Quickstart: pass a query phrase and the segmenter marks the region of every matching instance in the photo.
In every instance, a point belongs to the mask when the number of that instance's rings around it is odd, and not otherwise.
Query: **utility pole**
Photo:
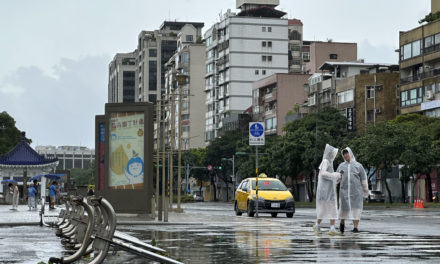
[[[175,143],[175,107],[174,96],[174,92],[172,91],[170,95],[170,99],[171,107],[170,112],[171,110],[171,125],[170,146],[170,154],[171,152],[170,159],[171,166],[170,171],[170,208],[172,211],[173,207],[173,176],[174,174],[173,167],[174,161],[173,163],[173,158]]]
[[[177,199],[177,212],[181,212],[181,180],[181,161],[182,141],[182,125],[181,121],[182,109],[182,89],[184,84],[185,84],[187,77],[187,75],[181,74],[177,74],[176,77],[179,86],[178,111],[178,178]]]
[[[162,145],[162,207],[164,211],[164,222],[168,222],[167,208],[166,193],[165,188],[166,180],[165,161],[165,137],[164,132],[165,120],[161,121],[162,122],[163,122],[161,131]],[[163,98],[164,100],[164,95]],[[162,106],[163,108],[163,103]]]
[[[159,167],[160,163],[160,149],[161,127],[161,101],[160,99],[156,101],[156,185],[155,200],[156,206],[158,209],[158,221],[162,220],[162,212],[161,207],[159,203],[160,189],[159,183],[160,179],[160,171]]]

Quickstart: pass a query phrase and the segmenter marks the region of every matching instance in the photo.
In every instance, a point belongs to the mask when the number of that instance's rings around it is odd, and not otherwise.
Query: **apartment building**
[[[325,62],[319,69],[324,73],[316,73],[310,78],[305,90],[308,95],[308,107],[310,112],[318,112],[328,106],[333,107],[340,110],[343,115],[347,117],[348,121],[347,130],[352,131],[362,132],[368,124],[393,119],[398,113],[398,88],[399,80],[398,65],[365,63],[361,61],[354,62]]]
[[[150,102],[155,103],[156,101],[165,90],[165,63],[173,56],[177,49],[177,42],[178,34],[186,24],[191,24],[197,29],[198,35],[201,35],[201,31],[204,25],[203,23],[187,22],[181,22],[165,21],[158,30],[150,31],[141,31],[138,37],[138,42],[136,52],[136,72],[135,95],[136,101],[143,102]],[[194,34],[192,37],[197,38]]]
[[[220,21],[207,30],[204,36],[206,44],[206,73],[205,78],[206,108],[205,139],[207,143],[217,137],[222,128],[224,118],[229,115],[241,113],[252,105],[252,83],[258,80],[276,73],[288,73],[288,20],[283,18],[287,13],[275,9],[279,4],[279,0],[236,0],[237,8],[241,10],[236,14],[229,11],[221,17]]]
[[[358,60],[357,55],[357,43],[333,42],[331,39],[325,42],[321,41],[303,41],[303,51],[304,61],[306,61],[306,66],[305,72],[312,74],[320,72],[319,68],[324,62],[328,61],[333,62],[354,61]]]
[[[408,31],[399,33],[399,43],[400,47],[399,52],[400,56],[399,60],[400,70],[400,100],[401,114],[416,113],[420,113],[432,117],[440,117],[440,19],[433,20],[428,18],[421,26]],[[440,7],[438,1],[432,0],[432,14],[440,12]]]
[[[57,147],[53,146],[36,146],[35,149],[38,154],[43,155],[47,158],[58,158],[59,162],[55,170],[68,170],[74,168],[89,169],[91,165],[95,158],[95,151],[96,150],[81,146],[61,146]]]
[[[304,114],[308,110],[300,107],[308,99],[304,89],[304,85],[310,77],[310,74],[275,74],[253,83],[253,119],[256,121],[265,122],[265,135],[282,135],[282,129],[285,124],[284,120],[288,113]]]
[[[179,115],[179,101],[181,101],[181,119],[180,117],[182,131],[181,138],[182,150],[205,147],[204,135],[205,125],[205,107],[204,103],[205,97],[204,87],[205,79],[205,56],[206,52],[205,45],[201,40],[201,32],[191,24],[186,24],[178,34],[177,43],[177,51],[166,64],[165,83],[166,92],[165,93],[168,111],[174,111],[174,115],[170,115],[170,121],[168,125],[170,133],[174,133],[174,138],[178,139]],[[180,88],[176,76],[179,74],[186,76],[186,81]],[[175,140],[175,150],[177,147],[177,140]],[[171,123],[174,123],[174,129],[172,129]]]
[[[135,61],[135,51],[130,53],[119,53],[115,55],[109,66],[108,93],[108,103],[112,103],[135,102],[135,74],[136,70]]]
[[[305,50],[304,49],[305,53],[303,55],[303,23],[298,19],[288,19],[288,27],[289,49],[289,72],[294,73],[298,73],[305,72],[305,63],[309,61],[310,57],[310,53]]]

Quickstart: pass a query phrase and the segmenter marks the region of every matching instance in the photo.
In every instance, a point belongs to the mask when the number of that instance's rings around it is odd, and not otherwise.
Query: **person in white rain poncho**
[[[339,207],[340,232],[344,234],[345,226],[345,219],[352,220],[354,227],[353,232],[357,233],[359,221],[360,220],[363,208],[363,198],[368,196],[368,186],[366,173],[362,165],[358,162],[356,160],[350,148],[347,148],[342,151],[344,162],[339,165],[337,169],[342,175],[340,186],[339,195]]]
[[[316,233],[320,233],[320,224],[323,219],[330,219],[330,229],[329,234],[336,234],[335,227],[335,221],[338,217],[337,204],[337,200],[336,187],[337,181],[341,179],[341,174],[335,171],[334,173],[333,162],[339,150],[326,143],[322,161],[319,167],[320,170],[318,176],[318,183],[316,195],[316,205],[317,221],[313,228]]]

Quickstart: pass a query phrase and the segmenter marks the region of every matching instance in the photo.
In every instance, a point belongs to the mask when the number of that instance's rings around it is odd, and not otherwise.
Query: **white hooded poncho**
[[[326,143],[322,161],[319,167],[318,181],[316,197],[316,207],[317,219],[338,219],[337,202],[336,187],[336,183],[340,176],[340,173],[334,172],[333,162],[339,150]]]
[[[362,165],[358,162],[356,160],[350,148],[347,147],[346,149],[349,153],[350,157],[350,162],[345,161],[338,166],[337,171],[342,174],[340,186],[339,197],[340,202],[339,207],[339,219],[360,220],[363,208],[363,198],[368,195],[368,188],[367,177],[364,169]]]

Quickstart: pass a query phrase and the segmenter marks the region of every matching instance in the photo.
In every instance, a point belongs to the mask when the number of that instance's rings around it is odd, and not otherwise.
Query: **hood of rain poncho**
[[[333,164],[333,162],[337,154],[338,150],[338,149],[328,144],[326,144],[322,160],[321,164],[319,166],[319,170],[320,168],[321,170],[322,164],[325,159],[329,161],[329,164]]]
[[[347,150],[349,153],[350,159],[350,163],[352,163],[356,162],[356,160],[351,149],[348,147],[344,149],[344,150],[343,149],[341,153],[344,160],[344,162],[348,162],[344,159],[343,151],[345,150]]]

